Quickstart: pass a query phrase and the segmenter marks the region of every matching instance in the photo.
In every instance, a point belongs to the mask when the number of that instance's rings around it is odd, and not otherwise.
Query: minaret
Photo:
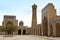
[[[32,27],[36,25],[37,25],[37,5],[33,4],[35,5],[32,5],[32,26],[31,24]]]

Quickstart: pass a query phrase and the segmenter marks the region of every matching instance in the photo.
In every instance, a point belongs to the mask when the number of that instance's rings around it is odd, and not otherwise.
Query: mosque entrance
[[[60,23],[56,23],[56,36],[59,37],[60,37]]]
[[[6,24],[6,28],[4,29],[8,30],[6,34],[9,34],[7,35],[12,34],[14,33],[11,31],[11,27],[13,30],[12,26],[13,28],[13,23],[9,22]]]
[[[48,35],[48,21],[46,17],[44,17],[43,22],[43,35],[46,35],[44,36]]]
[[[26,30],[23,30],[23,35],[27,34],[26,33]]]
[[[21,30],[18,30],[18,35],[21,35]]]

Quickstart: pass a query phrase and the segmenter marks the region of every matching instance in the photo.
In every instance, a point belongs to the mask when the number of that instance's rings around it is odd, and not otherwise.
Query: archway
[[[27,34],[26,33],[26,30],[23,30],[23,35]]]
[[[48,36],[48,21],[46,17],[44,17],[43,22],[43,35]]]
[[[60,37],[60,24],[58,22],[56,25],[56,36]]]
[[[18,33],[18,35],[21,35],[21,30],[19,28]]]
[[[13,23],[9,22],[7,24],[6,22],[5,30],[6,28],[5,32],[6,30],[6,34],[13,34],[12,30],[11,32],[11,28],[13,25]]]
[[[7,25],[5,26],[13,26],[13,23],[9,22],[5,24]]]

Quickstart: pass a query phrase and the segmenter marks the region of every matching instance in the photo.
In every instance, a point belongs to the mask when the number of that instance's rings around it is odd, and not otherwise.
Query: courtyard
[[[55,38],[51,37],[40,36],[34,35],[13,35],[13,37],[4,37],[4,35],[0,35],[0,40],[60,40],[60,38],[58,37]]]

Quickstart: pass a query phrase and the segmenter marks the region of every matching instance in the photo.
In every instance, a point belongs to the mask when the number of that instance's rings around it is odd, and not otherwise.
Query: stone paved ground
[[[50,37],[39,36],[33,35],[15,35],[12,37],[3,37],[3,35],[0,35],[0,40],[60,40],[60,38],[56,38]]]

